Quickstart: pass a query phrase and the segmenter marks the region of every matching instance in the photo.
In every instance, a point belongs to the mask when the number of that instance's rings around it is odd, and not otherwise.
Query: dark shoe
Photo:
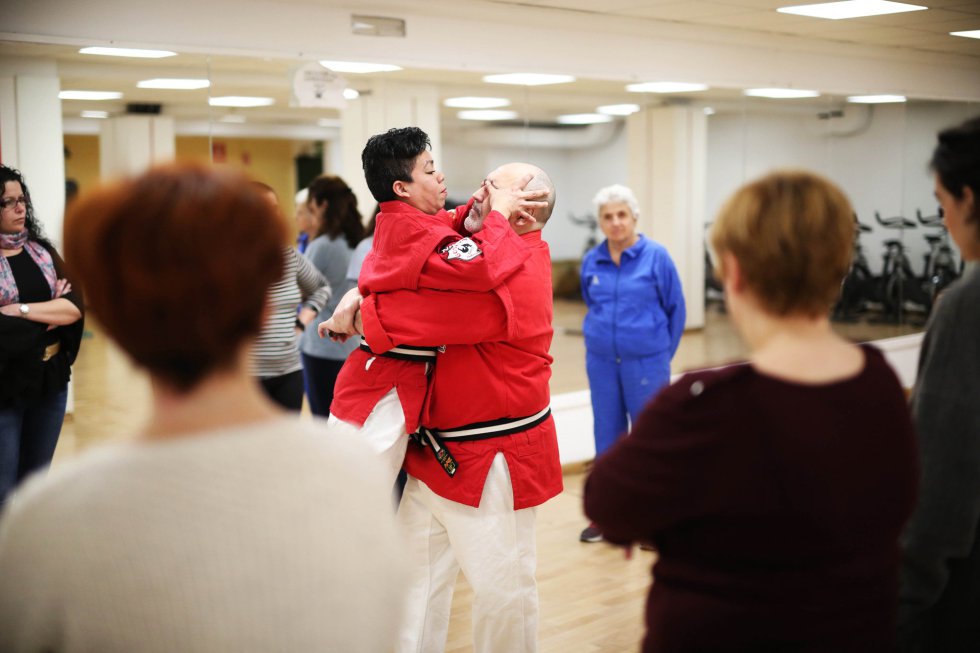
[[[581,532],[579,541],[591,543],[600,542],[604,539],[602,533],[594,522],[593,522]]]

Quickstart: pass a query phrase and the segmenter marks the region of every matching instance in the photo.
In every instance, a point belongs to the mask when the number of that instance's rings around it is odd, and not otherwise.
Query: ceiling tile
[[[614,12],[620,15],[642,18],[650,18],[664,20],[675,20],[696,22],[699,18],[735,15],[752,11],[753,10],[714,2],[692,1],[688,2],[676,2],[669,4],[652,6],[646,5],[621,12]]]

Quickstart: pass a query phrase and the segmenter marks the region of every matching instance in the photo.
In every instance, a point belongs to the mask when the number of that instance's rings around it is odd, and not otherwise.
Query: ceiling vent
[[[351,16],[351,25],[352,33],[356,35],[361,35],[387,37],[405,37],[406,33],[405,20],[401,19],[385,17],[360,15],[355,14]]]
[[[158,115],[161,113],[162,105],[158,103],[128,103],[126,106],[126,113],[129,114],[152,115]]]

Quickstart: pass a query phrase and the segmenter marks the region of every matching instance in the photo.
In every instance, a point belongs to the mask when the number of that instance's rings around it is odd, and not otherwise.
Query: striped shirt
[[[332,294],[331,286],[311,262],[290,246],[284,249],[285,262],[283,277],[269,289],[268,316],[251,354],[250,371],[252,375],[264,378],[281,376],[301,369],[296,329],[297,309],[301,302],[318,312],[325,307]]]

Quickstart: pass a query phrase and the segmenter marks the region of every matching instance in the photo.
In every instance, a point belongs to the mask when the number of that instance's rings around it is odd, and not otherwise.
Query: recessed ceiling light
[[[107,111],[82,111],[79,116],[83,118],[102,119],[107,119],[109,115]]]
[[[351,88],[345,88],[343,91],[343,97],[348,100],[352,100],[357,99],[360,95],[359,91],[355,89]]]
[[[467,110],[458,112],[457,117],[464,120],[491,121],[498,120],[509,120],[516,119],[518,115],[516,111],[487,109],[485,110]]]
[[[781,99],[811,98],[820,96],[819,91],[799,89],[779,88],[757,88],[753,89],[748,89],[744,91],[745,96]]]
[[[318,62],[323,66],[335,72],[360,74],[362,73],[391,72],[403,69],[396,65],[372,63],[322,60]]]
[[[639,111],[641,107],[637,104],[619,104],[605,105],[597,107],[597,111],[602,114],[621,116],[625,116]]]
[[[59,93],[59,99],[66,100],[91,100],[95,101],[112,100],[122,98],[123,94],[120,92],[96,91],[64,90]]]
[[[833,20],[846,19],[923,10],[929,7],[884,0],[846,0],[842,1],[792,6],[777,8],[778,12]]]
[[[155,78],[140,81],[136,84],[138,88],[155,89],[184,90],[193,90],[207,88],[210,86],[210,81],[206,79],[182,78]]]
[[[699,83],[669,82],[647,82],[627,85],[626,90],[632,92],[670,93],[685,92],[693,92],[706,90],[709,86]]]
[[[570,124],[577,125],[586,124],[605,123],[610,122],[614,119],[611,115],[599,113],[583,113],[581,114],[567,114],[558,116],[556,121],[560,124]]]
[[[971,38],[980,39],[980,30],[968,30],[966,31],[962,31],[950,32],[950,35]]]
[[[510,74],[501,74],[487,75],[483,77],[483,81],[487,83],[506,84],[533,86],[575,82],[575,77],[570,75],[529,73],[512,73]]]
[[[492,97],[462,96],[464,97],[447,98],[443,103],[445,107],[475,109],[490,109],[508,106],[511,104],[510,100],[503,98]]]
[[[875,104],[882,103],[901,103],[906,102],[906,97],[901,95],[865,95],[861,96],[849,96],[846,101],[853,103]]]
[[[79,50],[79,53],[95,55],[140,58],[162,58],[174,56],[178,53],[172,51],[164,50],[137,49],[127,48],[102,47],[86,47]]]
[[[209,99],[209,105],[213,106],[236,107],[251,107],[268,106],[274,104],[274,99],[267,97],[243,96],[223,96],[219,97],[213,97]]]
[[[220,118],[220,122],[227,123],[231,123],[239,124],[247,122],[246,116],[238,114],[227,114]]]

